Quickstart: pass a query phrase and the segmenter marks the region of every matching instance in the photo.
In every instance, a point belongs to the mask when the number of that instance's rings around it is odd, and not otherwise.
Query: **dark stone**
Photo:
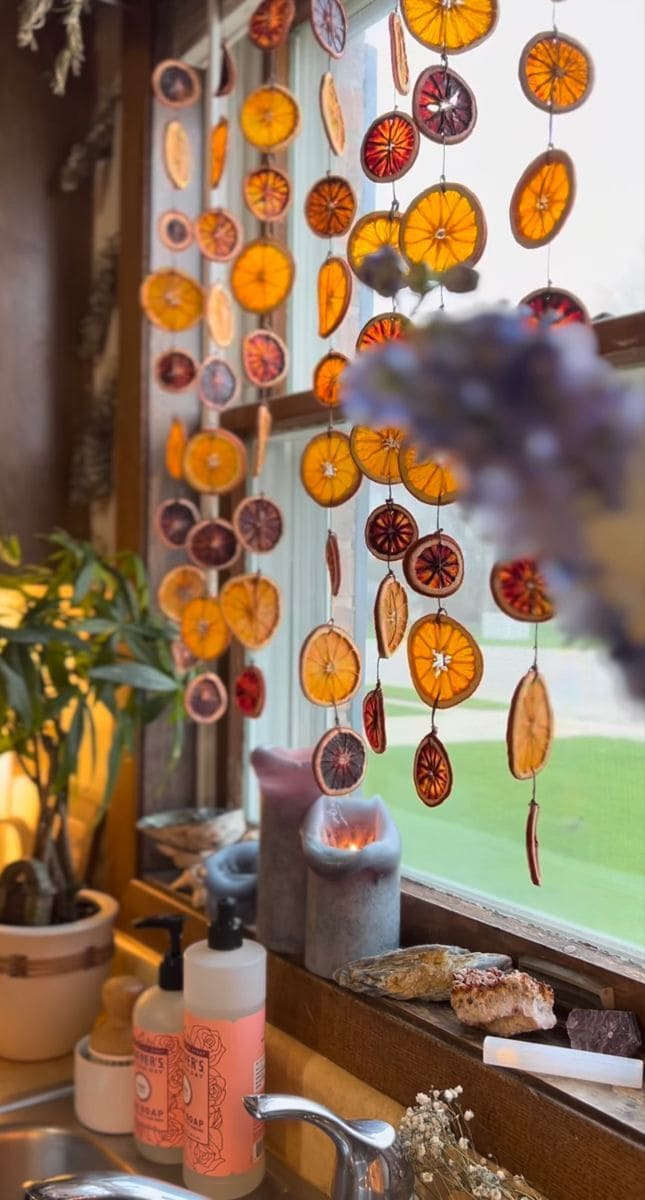
[[[600,1053],[629,1057],[637,1054],[642,1044],[641,1032],[637,1018],[631,1011],[573,1009],[569,1014],[566,1024],[572,1048]]]

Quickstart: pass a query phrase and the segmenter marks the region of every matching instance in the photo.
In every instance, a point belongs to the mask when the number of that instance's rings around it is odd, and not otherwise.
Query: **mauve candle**
[[[292,750],[270,748],[256,748],[251,755],[251,762],[259,781],[261,796],[261,820],[257,894],[257,936],[264,946],[280,953],[303,954],[305,941],[306,868],[301,837],[302,823],[309,809],[320,794],[311,765],[312,749]]]
[[[399,832],[380,797],[334,799],[323,795],[310,810],[303,828],[304,853],[307,864],[307,921],[305,963],[310,972],[331,979],[337,969],[358,958],[376,955],[399,948],[400,935],[400,870],[401,842]]]

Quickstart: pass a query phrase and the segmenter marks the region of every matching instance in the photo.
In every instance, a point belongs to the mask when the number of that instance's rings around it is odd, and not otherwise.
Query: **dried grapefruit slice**
[[[211,672],[204,672],[194,678],[187,687],[184,698],[184,706],[189,717],[197,723],[204,724],[216,723],[225,713],[228,706],[228,696],[224,685],[217,675]]]
[[[205,597],[192,600],[184,608],[181,615],[181,637],[184,645],[200,660],[211,660],[220,657],[228,648],[231,638],[229,629],[223,617],[218,599],[214,597]]]
[[[239,246],[241,238],[241,230],[238,222],[229,212],[221,208],[213,208],[202,213],[195,221],[194,228],[196,240],[202,254],[211,261],[225,262],[230,261],[235,254]]]
[[[174,59],[167,59],[158,64],[152,75],[152,89],[157,100],[166,107],[176,109],[188,107],[196,103],[201,94],[201,84],[197,72],[185,62]]]
[[[313,381],[313,394],[320,404],[328,408],[335,408],[341,403],[341,377],[350,360],[344,355],[336,351],[331,351],[319,361],[314,370]]]
[[[357,351],[361,352],[378,347],[391,340],[404,340],[408,334],[410,327],[410,321],[402,314],[395,312],[381,313],[369,319],[359,333],[356,344]]]
[[[329,238],[344,235],[351,226],[356,210],[356,195],[350,183],[340,176],[330,174],[317,181],[309,191],[305,200],[304,210],[306,220],[313,233],[322,238]]]
[[[226,42],[223,39],[220,44],[220,63],[219,74],[216,87],[213,93],[215,97],[221,97],[229,95],[234,89],[237,78],[237,70],[235,62],[229,50]]]
[[[292,93],[280,85],[273,83],[260,86],[249,94],[243,102],[240,117],[242,132],[249,143],[263,153],[274,153],[287,147],[299,132],[300,122],[300,112],[298,104]]]
[[[448,755],[443,745],[434,733],[429,733],[422,740],[416,750],[413,766],[413,779],[417,795],[427,807],[436,807],[445,801],[452,790],[453,774]]]
[[[389,499],[377,508],[368,517],[365,528],[365,539],[368,549],[377,559],[388,562],[401,559],[418,538],[418,525],[412,514],[400,504]]]
[[[547,586],[536,561],[532,557],[496,563],[491,570],[490,583],[492,595],[499,608],[507,615],[517,620],[540,623],[550,620],[554,615],[555,611],[553,603],[548,593]]]
[[[192,528],[187,539],[186,547],[189,558],[198,566],[205,569],[218,570],[229,568],[237,559],[241,552],[234,528],[228,521],[218,517],[201,521]]]
[[[528,100],[542,110],[558,114],[572,111],[585,102],[592,87],[594,74],[592,60],[583,46],[575,40],[558,32],[549,31],[536,34],[525,46],[520,59],[519,76],[521,87]]]
[[[189,439],[185,451],[183,465],[184,479],[197,492],[215,494],[224,494],[234,489],[242,480],[246,473],[246,453],[244,445],[237,436],[223,429],[201,431]]]
[[[385,752],[387,744],[385,717],[382,688],[378,682],[374,689],[368,692],[363,699],[362,711],[363,727],[368,744],[375,753],[381,754]]]
[[[201,402],[207,407],[219,411],[231,404],[238,394],[240,387],[240,382],[236,373],[226,360],[217,356],[211,356],[205,360],[200,368],[198,378],[198,391]]]
[[[274,50],[284,42],[288,36],[295,14],[295,7],[294,0],[262,0],[251,16],[248,29],[248,35],[250,40],[255,46],[264,51]]]
[[[462,185],[453,183],[439,183],[423,191],[412,201],[402,219],[400,230],[400,250],[410,264],[424,262],[433,270],[442,272],[458,264],[474,265],[480,259],[485,247],[487,234],[485,218],[480,203],[473,193]]]
[[[163,501],[155,513],[155,524],[159,536],[164,545],[174,549],[183,547],[192,528],[199,520],[199,513],[192,501],[179,497]]]
[[[243,715],[249,718],[258,718],[263,712],[266,699],[266,687],[263,673],[257,666],[250,664],[243,669],[237,677],[233,687],[233,699],[236,706]]]
[[[413,166],[419,152],[419,133],[417,127],[407,114],[398,110],[392,110],[375,119],[369,127],[363,139],[360,152],[363,171],[368,178],[376,182],[394,182],[402,178]]]
[[[192,175],[192,152],[187,132],[181,122],[176,119],[167,123],[164,131],[162,155],[164,167],[169,180],[175,188],[183,190],[188,186]]]
[[[522,678],[515,689],[509,713],[506,736],[509,768],[512,775],[519,780],[530,779],[547,764],[553,737],[553,714],[545,683],[537,668],[532,667]]]
[[[403,570],[406,578],[413,590],[422,595],[437,598],[447,597],[457,591],[463,582],[464,570],[464,561],[462,552],[457,542],[439,529],[434,533],[421,538],[409,548],[403,561]]]
[[[359,652],[351,637],[337,626],[327,624],[315,628],[304,642],[301,650],[299,667],[301,687],[305,696],[310,702],[323,707],[336,706],[346,703],[355,695],[360,685],[361,675],[361,662]]]
[[[479,44],[492,33],[498,18],[498,0],[409,0],[402,0],[401,10],[406,26],[413,37],[423,45],[439,53],[455,54],[466,51]]]
[[[339,326],[345,318],[352,297],[352,277],[346,261],[339,257],[329,256],[319,269],[317,282],[318,322],[318,333],[321,338],[329,337]]]
[[[480,649],[472,635],[459,622],[442,614],[423,616],[413,626],[408,635],[407,646],[408,659],[411,677],[416,690],[422,700],[428,705],[439,708],[446,708],[459,704],[473,694],[480,683],[483,671],[483,659]]]
[[[194,236],[191,222],[185,214],[177,210],[168,210],[160,215],[157,224],[158,236],[163,245],[174,252],[180,252],[191,246]]]
[[[330,590],[332,597],[336,597],[340,591],[342,579],[342,573],[339,544],[337,536],[334,531],[330,529],[327,534],[325,549],[325,559],[328,573]]]
[[[257,407],[256,422],[256,432],[254,444],[254,452],[252,473],[254,477],[258,477],[262,471],[272,427],[272,415],[269,406],[262,401]]]
[[[459,484],[448,462],[429,459],[419,460],[416,448],[409,445],[401,448],[399,464],[402,482],[408,491],[418,499],[425,503],[440,505],[451,503],[459,497]]]
[[[282,537],[283,521],[281,510],[273,501],[263,496],[250,496],[241,501],[233,515],[233,526],[243,548],[252,553],[267,553],[274,549]]]
[[[307,444],[302,454],[300,470],[302,484],[308,495],[323,507],[335,507],[350,499],[359,488],[362,478],[361,473],[351,453],[349,438],[342,432],[330,429],[314,436]]]
[[[284,380],[288,370],[288,351],[282,339],[270,330],[261,330],[252,331],[244,337],[242,349],[242,360],[245,373],[249,381],[258,388],[271,388]]]
[[[157,603],[162,613],[173,621],[180,621],[185,607],[195,599],[203,597],[205,593],[206,582],[203,573],[194,566],[179,566],[170,570],[162,579],[157,592]]]
[[[515,188],[510,203],[510,224],[515,239],[526,248],[538,248],[547,244],[558,234],[567,219],[573,205],[576,187],[574,164],[566,152],[553,148],[537,156],[524,171]]]
[[[248,173],[245,177],[243,187],[244,200],[249,210],[258,220],[269,223],[284,218],[290,206],[292,193],[291,183],[286,173],[274,167],[263,166]]]
[[[259,238],[246,244],[237,257],[231,269],[231,287],[235,298],[243,309],[258,314],[265,314],[279,306],[288,296],[292,288],[295,272],[294,260],[289,251],[271,239]]]
[[[315,748],[312,759],[313,772],[319,787],[324,794],[330,796],[341,796],[350,793],[359,786],[365,775],[367,764],[367,754],[364,741],[355,731],[348,727],[336,727],[324,734]]]
[[[401,220],[400,214],[386,210],[368,213],[357,221],[350,234],[347,245],[347,258],[352,269],[357,275],[366,257],[388,245],[398,251]]]
[[[474,94],[464,80],[455,72],[443,66],[431,66],[422,71],[416,82],[413,93],[412,108],[414,119],[421,133],[432,141],[447,145],[456,144],[467,138],[474,129],[477,119],[477,108]]]
[[[395,90],[401,95],[407,95],[410,89],[410,74],[403,25],[397,11],[389,14],[388,23],[390,46],[390,55],[392,74]]]
[[[210,140],[210,183],[211,189],[218,188],[227,162],[229,136],[229,120],[223,116],[212,126]]]
[[[378,653],[380,657],[389,658],[397,651],[405,635],[408,621],[408,602],[405,589],[392,573],[388,572],[377,591],[374,609],[374,622]]]
[[[376,430],[365,426],[354,426],[351,431],[350,440],[351,452],[361,472],[376,483],[400,483],[399,462],[399,453],[405,434],[403,430],[395,427],[384,427]]]
[[[280,618],[280,592],[275,583],[264,576],[256,574],[238,575],[224,584],[219,597],[223,615],[232,633],[247,649],[256,650],[265,645],[273,636],[278,626]]]
[[[346,143],[346,129],[342,109],[333,78],[330,72],[325,72],[321,78],[319,94],[319,105],[323,127],[331,150],[337,157],[344,152]]]
[[[183,478],[183,460],[188,439],[185,426],[179,419],[175,418],[171,422],[165,444],[165,463],[166,469],[171,478],[178,480]]]
[[[193,357],[185,351],[171,350],[158,355],[154,365],[154,380],[160,387],[169,392],[178,393],[185,391],[194,384],[197,374],[197,365]]]
[[[220,348],[226,348],[230,346],[235,336],[235,320],[232,302],[229,292],[221,283],[216,283],[211,286],[208,296],[206,314],[209,332],[212,339]]]
[[[204,301],[202,288],[195,279],[183,272],[173,269],[159,270],[148,276],[141,286],[140,296],[143,309],[149,320],[158,327],[169,332],[180,332],[190,328],[198,322],[203,314]]]
[[[587,309],[575,295],[563,289],[555,289],[551,287],[536,290],[526,295],[520,302],[520,307],[526,307],[531,311],[527,321],[531,325],[537,325],[542,322],[555,330],[573,324],[590,324],[590,319]]]
[[[345,49],[347,37],[347,17],[342,3],[338,0],[310,0],[310,19],[312,31],[321,48],[330,56],[338,60],[343,54]]]

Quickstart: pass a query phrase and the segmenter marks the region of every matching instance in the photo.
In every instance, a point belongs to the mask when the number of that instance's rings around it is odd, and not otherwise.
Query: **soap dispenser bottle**
[[[133,923],[138,928],[164,929],[169,935],[169,948],[160,965],[157,986],[150,987],[138,999],[133,1014],[134,1073],[134,1135],[137,1148],[144,1157],[156,1163],[180,1163],[182,1159],[184,1131],[183,1104],[183,963],[181,944],[183,917],[177,913],[140,919]]]
[[[209,926],[208,939],[190,946],[185,954],[184,1029],[185,1057],[184,1098],[185,1107],[184,1182],[194,1193],[219,1200],[235,1200],[250,1193],[261,1183],[265,1171],[262,1124],[245,1113],[243,1096],[264,1089],[265,1057],[264,1035],[266,980],[266,950],[257,943],[244,939],[234,899],[221,899],[215,921]]]

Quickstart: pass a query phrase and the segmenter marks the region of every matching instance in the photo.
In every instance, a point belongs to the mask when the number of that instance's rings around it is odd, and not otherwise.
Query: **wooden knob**
[[[132,1012],[136,1001],[146,985],[136,977],[128,975],[110,977],[102,987],[102,999],[105,1011],[98,1019],[90,1036],[90,1051],[100,1055],[115,1056],[129,1056],[132,1052]]]

